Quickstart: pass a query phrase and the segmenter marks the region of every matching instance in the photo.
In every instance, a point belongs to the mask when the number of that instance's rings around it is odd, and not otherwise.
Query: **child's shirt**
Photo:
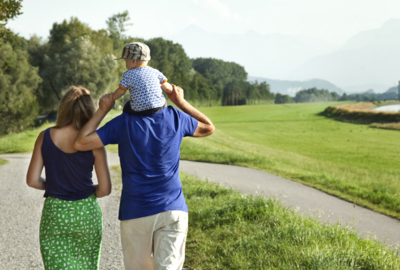
[[[161,72],[156,69],[152,68],[148,66],[138,66],[133,69],[125,72],[119,84],[119,87],[125,90],[129,90],[130,94],[130,102],[132,110],[137,111],[142,111],[155,108],[160,107],[164,105],[166,101],[162,93],[161,84],[165,83],[167,79]]]

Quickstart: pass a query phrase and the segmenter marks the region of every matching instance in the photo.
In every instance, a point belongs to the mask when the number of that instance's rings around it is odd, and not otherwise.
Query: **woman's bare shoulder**
[[[40,132],[36,140],[36,144],[40,144],[41,145],[43,141],[43,140],[46,130],[44,130]]]

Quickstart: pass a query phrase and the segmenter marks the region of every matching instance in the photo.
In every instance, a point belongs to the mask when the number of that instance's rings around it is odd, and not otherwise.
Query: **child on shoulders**
[[[134,42],[127,45],[123,48],[122,56],[116,60],[125,59],[127,71],[124,74],[119,84],[119,88],[113,93],[113,99],[116,100],[123,96],[128,89],[130,93],[130,109],[134,112],[140,113],[141,112],[152,111],[166,107],[166,100],[163,95],[161,90],[171,94],[172,90],[172,86],[167,82],[167,78],[159,71],[151,67],[147,66],[149,60],[151,59],[149,47],[145,44],[140,42]]]

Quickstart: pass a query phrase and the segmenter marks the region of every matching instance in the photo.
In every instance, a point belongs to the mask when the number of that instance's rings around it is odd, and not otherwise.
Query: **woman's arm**
[[[92,117],[84,126],[79,132],[74,144],[74,148],[80,151],[86,151],[104,147],[104,146],[100,138],[96,132],[96,130],[101,122],[109,111],[111,110],[115,103],[113,99],[113,92],[108,94],[104,95],[100,98],[99,103],[99,108]]]
[[[96,197],[100,198],[101,197],[108,196],[111,192],[112,184],[111,184],[109,168],[108,167],[106,152],[104,147],[96,149],[92,151],[95,158],[95,162],[94,164],[97,177],[98,181],[98,185],[95,185],[95,193]]]
[[[30,163],[27,173],[26,180],[28,186],[37,189],[41,190],[45,190],[46,188],[46,184],[45,179],[41,177],[41,175],[43,168],[44,164],[42,156],[41,148],[43,140],[44,135],[44,131],[42,131],[39,135],[36,141]]]

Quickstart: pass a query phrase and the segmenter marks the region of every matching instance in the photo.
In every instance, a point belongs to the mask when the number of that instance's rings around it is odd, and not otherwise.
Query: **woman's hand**
[[[185,101],[184,96],[184,90],[180,87],[173,84],[172,85],[172,92],[170,93],[168,93],[168,98],[176,105],[180,108]]]
[[[101,122],[109,111],[111,110],[115,102],[113,98],[113,92],[108,94],[104,95],[100,98],[99,103],[99,109],[95,113],[91,119],[87,122],[79,132],[74,144],[74,148],[80,151],[86,151],[96,149],[104,146],[100,138],[96,132],[96,130]]]
[[[113,98],[113,93],[109,93],[102,96],[99,101],[99,110],[106,114],[112,109],[115,103],[115,102]]]

